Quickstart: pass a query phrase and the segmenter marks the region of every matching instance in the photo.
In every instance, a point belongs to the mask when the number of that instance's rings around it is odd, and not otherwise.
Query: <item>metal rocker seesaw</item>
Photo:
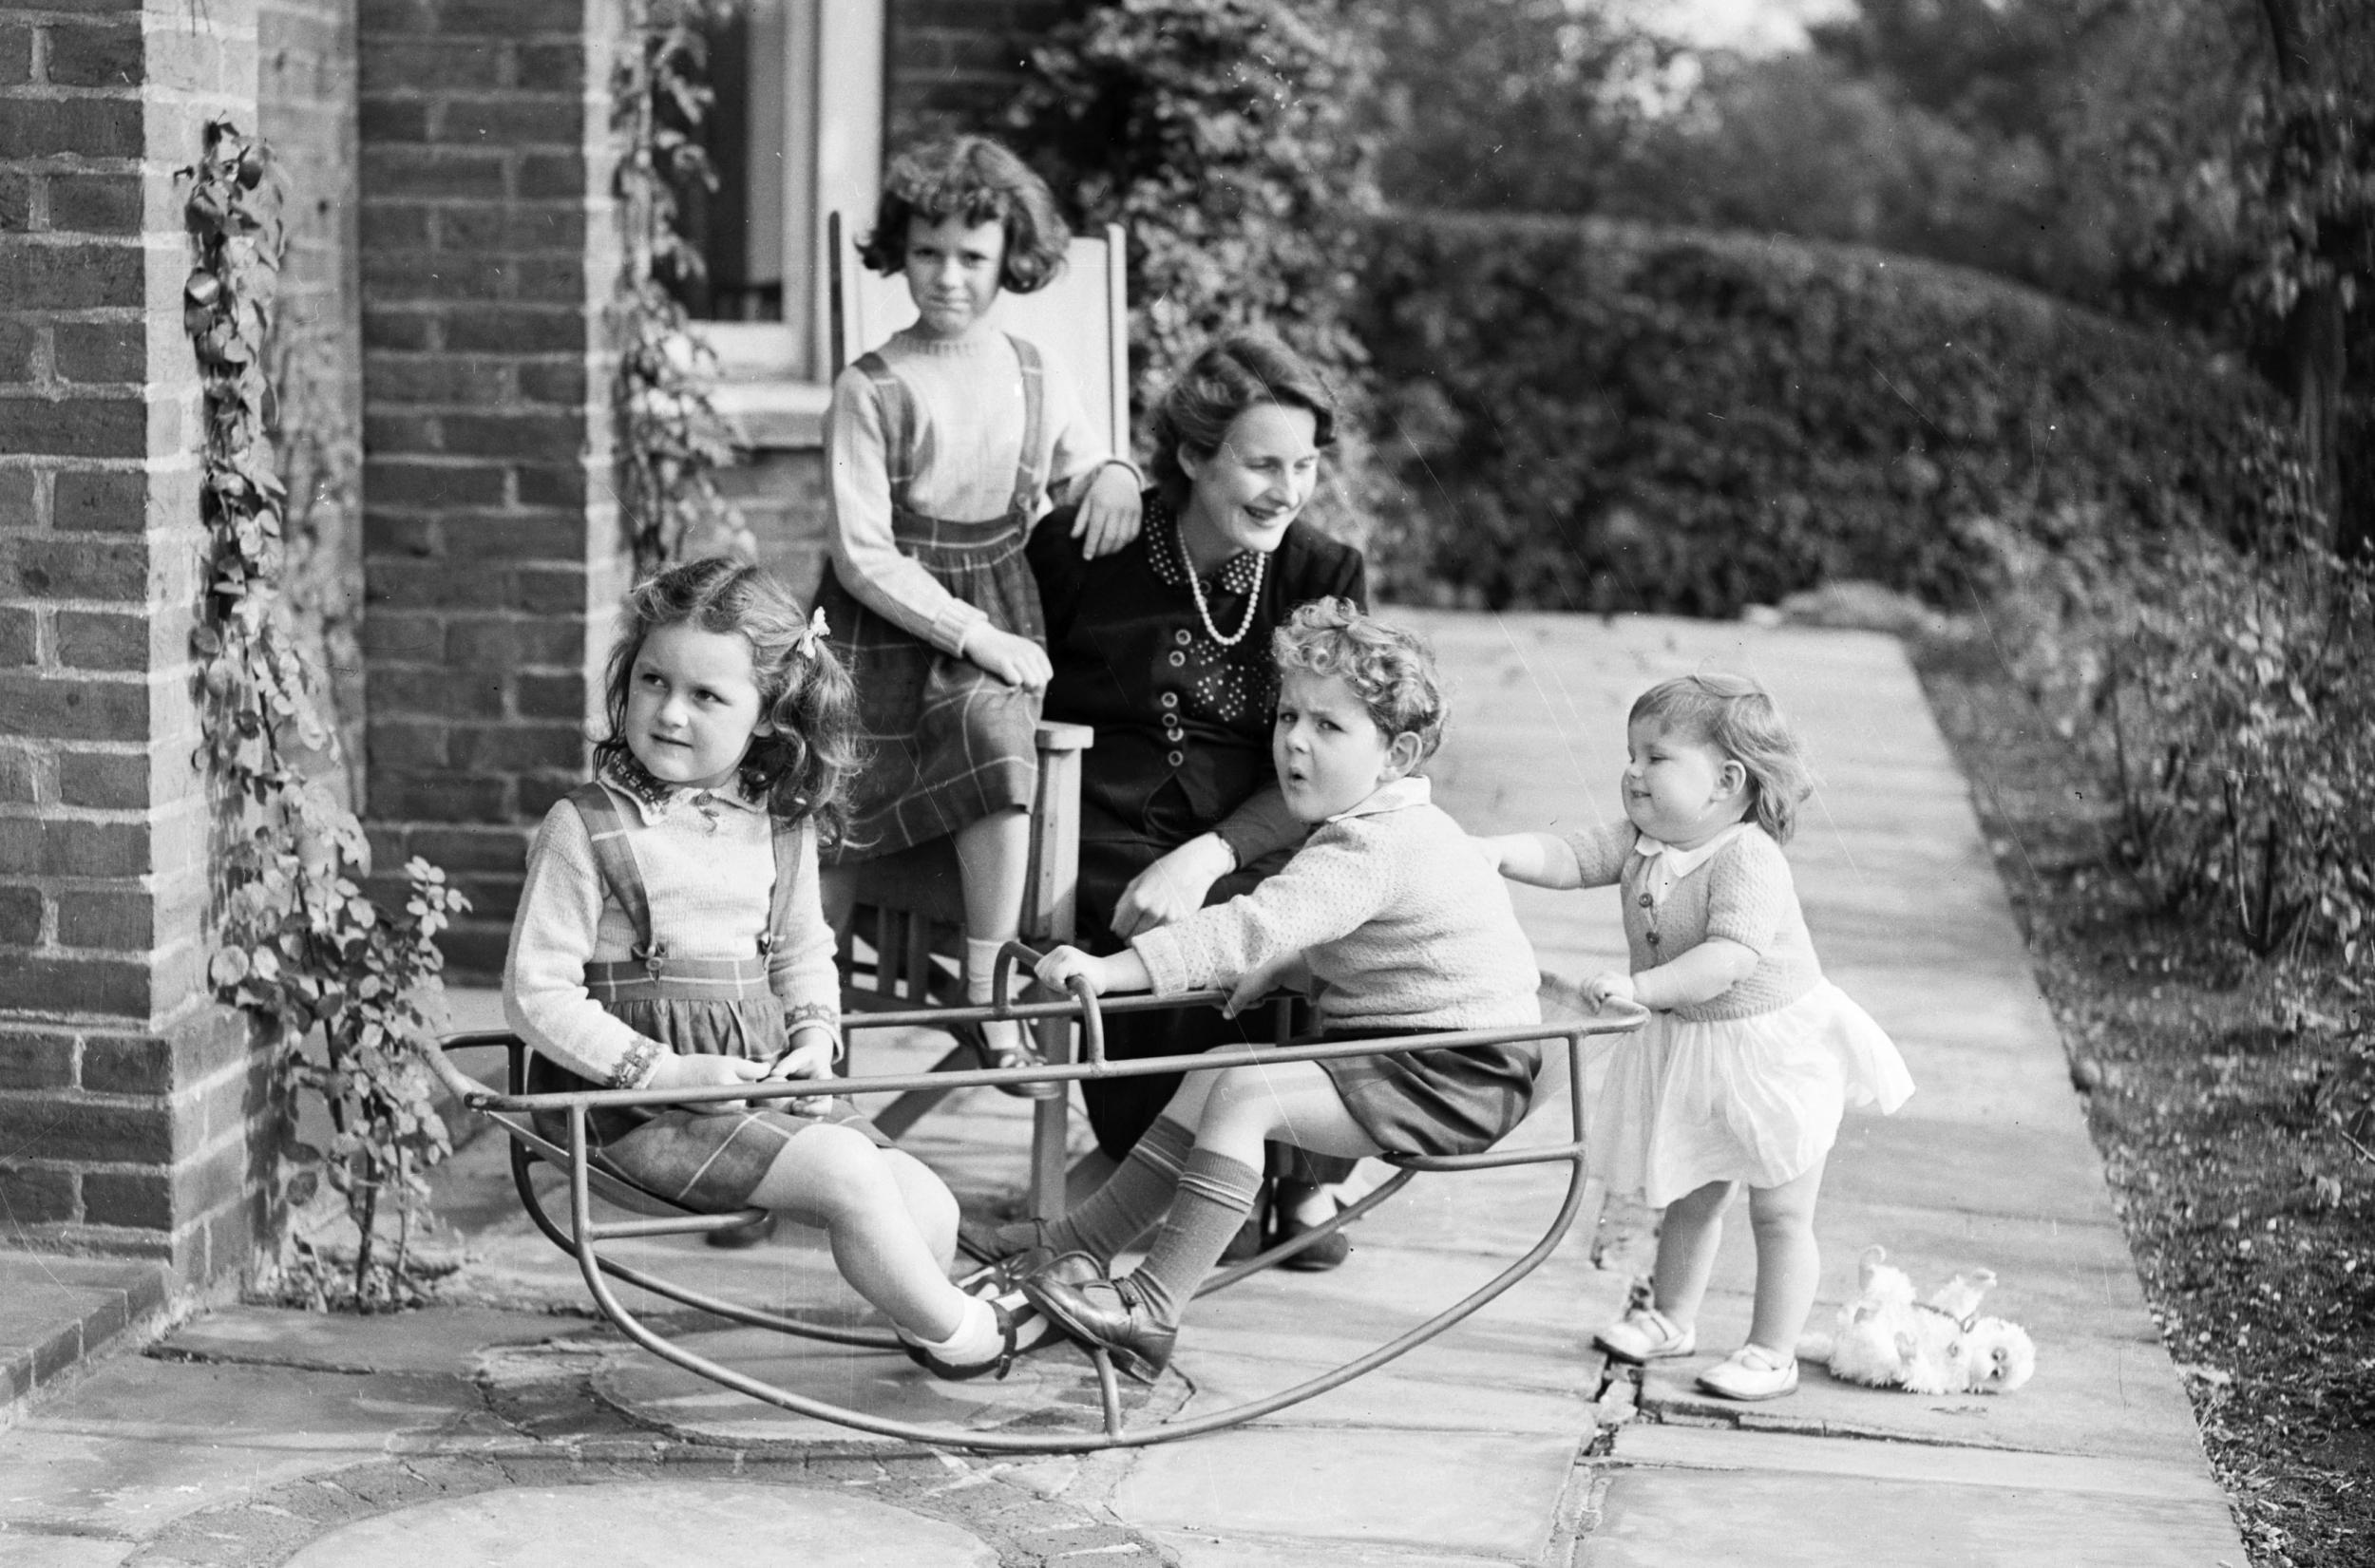
[[[1077,1017],[1082,1059],[1012,1067],[829,1078],[685,1090],[598,1090],[526,1094],[527,1047],[509,1030],[476,1031],[450,1035],[429,1052],[430,1067],[460,1102],[504,1128],[516,1190],[531,1220],[555,1245],[575,1256],[592,1297],[606,1317],[642,1349],[718,1385],[800,1415],[918,1445],[995,1452],[1056,1453],[1143,1446],[1230,1427],[1324,1393],[1412,1351],[1475,1313],[1530,1274],[1556,1249],[1580,1213],[1585,1190],[1583,1039],[1639,1028],[1648,1014],[1638,1008],[1553,1024],[1328,1044],[1230,1047],[1197,1054],[1114,1062],[1105,1058],[1104,1014],[1224,1002],[1219,992],[1102,999],[1075,980],[1071,1000],[1012,1004],[1007,993],[1009,959],[1036,965],[1039,954],[1011,942],[1001,954],[994,998],[989,1006],[853,1013],[844,1018],[844,1029],[944,1028],[952,1023]],[[1454,1156],[1383,1155],[1396,1173],[1324,1223],[1207,1278],[1197,1294],[1216,1293],[1312,1245],[1374,1210],[1420,1172],[1451,1173],[1560,1162],[1569,1167],[1566,1196],[1539,1240],[1509,1267],[1451,1307],[1359,1358],[1276,1393],[1200,1416],[1125,1430],[1116,1372],[1106,1351],[1090,1350],[1099,1393],[1103,1430],[1065,1432],[977,1430],[895,1420],[801,1394],[740,1372],[679,1345],[635,1315],[609,1285],[614,1278],[718,1318],[806,1339],[890,1352],[902,1348],[891,1332],[809,1322],[743,1305],[671,1282],[600,1252],[603,1241],[723,1230],[754,1220],[765,1211],[688,1212],[602,1168],[589,1159],[586,1117],[590,1109],[1106,1079],[1289,1061],[1311,1061],[1527,1040],[1564,1041],[1568,1054],[1568,1141],[1552,1146]],[[508,1091],[498,1092],[462,1071],[446,1051],[501,1047],[509,1052]],[[571,1210],[566,1230],[546,1212],[529,1178],[539,1160],[566,1170]],[[566,1144],[541,1136],[532,1123],[538,1112],[565,1117]],[[623,1208],[662,1217],[597,1220],[595,1197]]]

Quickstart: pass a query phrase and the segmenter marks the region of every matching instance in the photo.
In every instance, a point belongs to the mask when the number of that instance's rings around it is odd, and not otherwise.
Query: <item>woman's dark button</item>
[[[1168,654],[1168,663],[1174,668],[1183,668],[1187,658],[1184,652],[1175,650]]]
[[[1161,694],[1161,705],[1167,708],[1176,708],[1179,703],[1179,696],[1177,691],[1167,691]]]
[[[1183,648],[1188,646],[1191,642],[1191,633],[1183,627],[1175,632],[1175,641]]]
[[[1181,766],[1185,760],[1184,753],[1179,750],[1173,750],[1168,753],[1168,765],[1175,768]]]

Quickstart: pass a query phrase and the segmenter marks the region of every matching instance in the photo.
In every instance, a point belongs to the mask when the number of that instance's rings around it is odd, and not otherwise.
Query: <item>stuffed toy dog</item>
[[[1996,1281],[1991,1270],[1958,1275],[1926,1302],[1917,1302],[1910,1279],[1900,1270],[1885,1263],[1885,1249],[1873,1245],[1861,1256],[1858,1297],[1840,1308],[1828,1367],[1835,1377],[1875,1386],[1897,1386],[1920,1394],[2001,1393],[2017,1389],[2034,1374],[2036,1353],[2028,1334],[2015,1324],[1975,1314],[1979,1300]]]

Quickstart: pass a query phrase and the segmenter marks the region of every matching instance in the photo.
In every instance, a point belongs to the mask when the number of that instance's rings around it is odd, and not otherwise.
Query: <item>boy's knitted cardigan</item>
[[[1161,994],[1232,985],[1246,975],[1302,955],[1320,988],[1316,1006],[1322,1030],[1435,1030],[1530,1025],[1539,1022],[1537,963],[1503,884],[1454,820],[1432,803],[1427,780],[1409,777],[1381,787],[1355,807],[1323,822],[1283,868],[1249,893],[1130,939]]]
[[[535,1050],[597,1084],[614,1087],[646,1087],[658,1063],[647,1041],[591,997],[583,980],[586,963],[630,959],[636,937],[626,913],[605,895],[583,818],[566,799],[550,809],[529,852],[527,875],[513,925],[504,990],[506,1021]],[[604,782],[641,825],[628,840],[648,897],[653,929],[674,958],[753,958],[770,918],[775,866],[772,821],[763,805],[733,790],[713,793],[674,789],[653,800],[606,777]],[[776,933],[768,964],[769,982],[793,1028],[821,1026],[838,1034],[839,988],[833,935],[822,913],[813,826],[805,826],[791,861],[791,929]]]
[[[1735,941],[1758,955],[1754,971],[1709,1001],[1669,1010],[1675,1017],[1696,1022],[1735,1020],[1776,1011],[1810,993],[1823,980],[1786,859],[1772,837],[1751,823],[1737,831],[1707,860],[1681,876],[1661,900],[1652,897],[1646,886],[1652,858],[1666,849],[1626,822],[1567,836],[1584,888],[1619,883],[1623,894],[1622,914],[1633,970],[1656,968],[1713,937]]]

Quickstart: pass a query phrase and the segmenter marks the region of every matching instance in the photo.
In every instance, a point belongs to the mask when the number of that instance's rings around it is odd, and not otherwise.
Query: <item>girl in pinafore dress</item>
[[[1639,1191],[1663,1211],[1649,1304],[1633,1307],[1595,1341],[1618,1360],[1641,1362],[1690,1355],[1726,1207],[1748,1185],[1758,1265],[1749,1342],[1698,1379],[1712,1393],[1741,1400],[1781,1397],[1796,1388],[1796,1345],[1817,1292],[1820,1263],[1812,1222],[1824,1165],[1849,1102],[1895,1111],[1913,1088],[1894,1043],[1858,1005],[1822,976],[1782,852],[1811,784],[1796,741],[1764,690],[1746,678],[1709,674],[1664,681],[1639,697],[1629,714],[1623,823],[1563,838],[1536,832],[1482,841],[1505,877],[1543,887],[1620,886],[1632,971],[1593,975],[1584,989],[1596,1006],[1615,996],[1652,1010],[1643,1035],[1613,1043],[1587,1132],[1588,1168],[1614,1192]]]
[[[883,274],[903,273],[919,318],[841,373],[827,412],[832,557],[819,596],[858,689],[862,734],[873,759],[853,791],[850,829],[829,861],[848,865],[953,835],[963,890],[967,999],[989,1000],[996,952],[1017,933],[1025,885],[1040,701],[1051,675],[1036,586],[1023,553],[1034,521],[1055,501],[1079,504],[1074,530],[1092,557],[1127,544],[1139,528],[1139,474],[1090,428],[1068,382],[1031,342],[995,329],[987,317],[1001,287],[1028,293],[1054,276],[1070,236],[1046,186],[1008,150],[983,138],[963,135],[912,151],[893,162],[862,259]],[[993,1062],[1024,1060],[1027,1033],[1010,1021],[984,1028]]]
[[[636,589],[607,673],[608,737],[598,746],[598,776],[551,807],[531,849],[504,979],[506,1019],[534,1049],[531,1091],[693,1087],[826,1075],[840,1052],[835,943],[819,901],[818,841],[842,825],[841,788],[852,765],[853,700],[847,677],[788,591],[762,569],[714,557],[667,571]],[[843,1277],[891,1320],[914,1358],[941,1376],[965,1377],[1004,1366],[1016,1348],[1013,1314],[949,1283],[958,1207],[941,1181],[839,1099],[803,1098],[749,1109],[747,1102],[601,1110],[588,1118],[597,1159],[629,1181],[699,1212],[759,1206],[825,1229]]]
[[[1059,989],[1079,974],[1098,992],[1150,990],[1163,995],[1222,986],[1247,1003],[1300,970],[1314,983],[1320,1038],[1345,1040],[1539,1024],[1538,971],[1505,888],[1415,771],[1439,742],[1446,709],[1427,651],[1407,633],[1368,618],[1339,598],[1302,605],[1272,638],[1281,681],[1272,748],[1287,808],[1316,829],[1286,865],[1248,893],[1130,937],[1129,950],[1101,958],[1060,946],[1037,966],[1041,983]],[[1150,1381],[1169,1360],[1182,1313],[1249,1212],[1261,1181],[1265,1139],[1333,1156],[1472,1153],[1491,1146],[1525,1115],[1541,1066],[1538,1041],[1318,1062],[1290,1062],[1192,1072],[1108,1181],[1057,1223],[1000,1230],[1026,1273],[1021,1293],[1054,1327],[1080,1342],[1111,1351],[1123,1370]],[[1118,1281],[1103,1276],[1112,1256],[1161,1219],[1142,1264]]]

